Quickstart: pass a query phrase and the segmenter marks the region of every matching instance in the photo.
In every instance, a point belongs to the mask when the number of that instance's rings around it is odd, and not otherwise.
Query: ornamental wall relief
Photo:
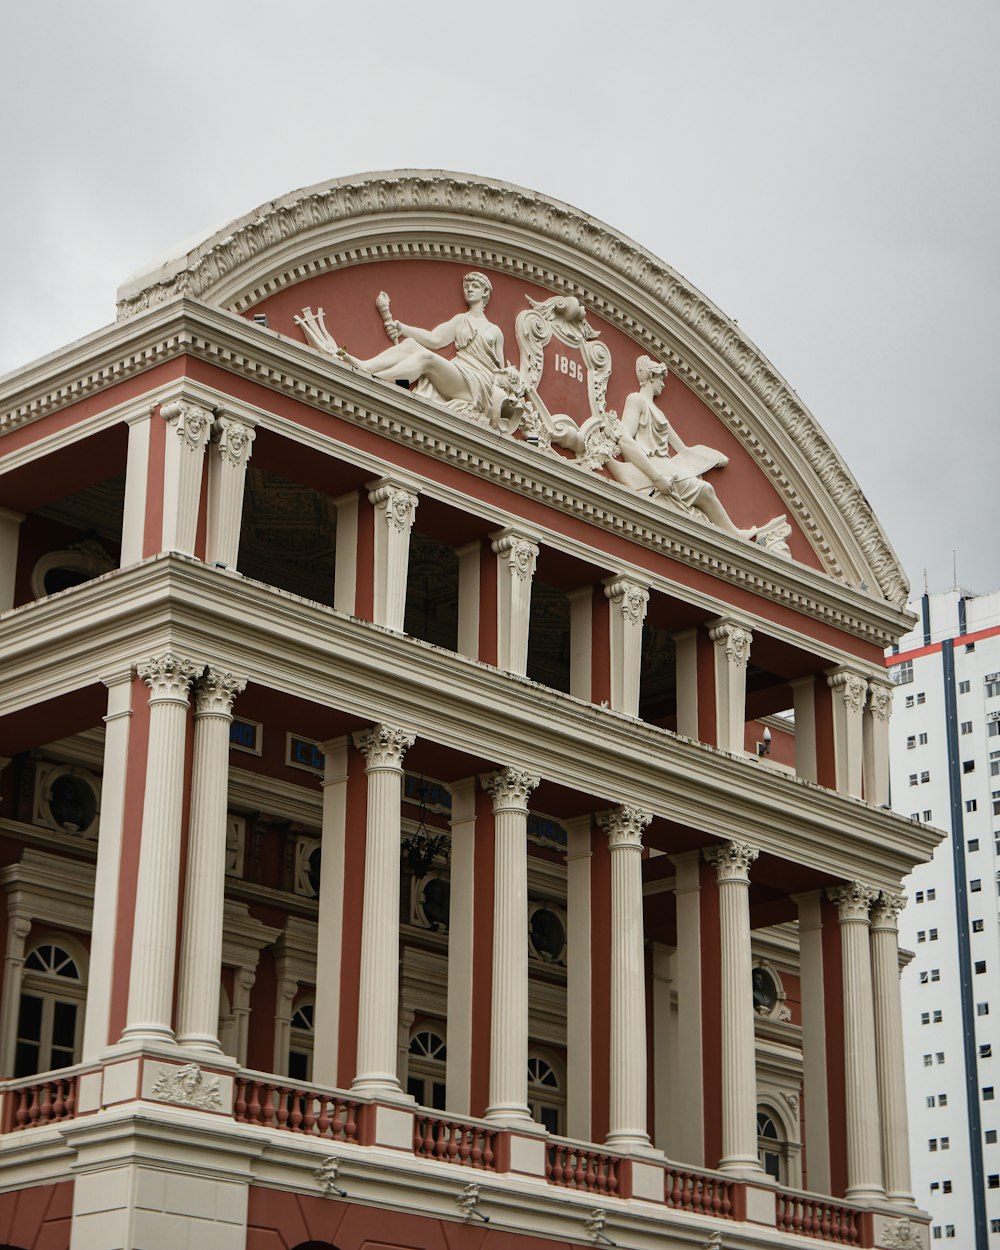
[[[668,511],[696,517],[727,533],[784,556],[792,556],[788,540],[793,531],[785,516],[746,515],[752,506],[763,512],[770,502],[767,485],[748,474],[744,464],[726,474],[732,457],[726,450],[696,442],[689,408],[675,388],[668,412],[660,398],[668,381],[668,369],[617,335],[614,360],[611,349],[577,297],[554,295],[538,300],[513,279],[471,271],[461,275],[456,265],[440,265],[432,277],[423,265],[424,284],[414,281],[417,264],[360,266],[361,279],[368,268],[377,268],[388,290],[351,275],[349,302],[312,307],[292,288],[281,293],[284,314],[311,347],[346,366],[392,385],[400,383],[503,437],[516,438],[617,483],[630,492],[654,499]],[[504,283],[502,311],[489,312],[495,281]],[[729,433],[711,425],[713,441],[733,443]],[[687,428],[677,428],[671,418],[676,407]],[[609,395],[618,395],[621,411],[610,406]],[[445,309],[451,314],[431,325]],[[516,345],[517,364],[510,359]]]

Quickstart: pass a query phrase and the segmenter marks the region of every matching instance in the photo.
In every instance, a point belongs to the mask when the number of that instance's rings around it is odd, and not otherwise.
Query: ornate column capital
[[[415,736],[400,728],[385,724],[379,724],[368,730],[356,732],[352,735],[355,747],[366,756],[366,773],[378,770],[401,771],[404,754],[415,741]]]
[[[530,579],[534,575],[539,549],[537,544],[517,532],[504,530],[490,538],[493,552],[506,561],[512,574],[522,581]]]
[[[892,685],[885,685],[880,682],[869,682],[868,704],[872,715],[877,719],[884,722],[888,722],[892,713],[893,689]]]
[[[639,623],[645,618],[650,594],[648,589],[635,582],[623,577],[608,578],[604,583],[604,592],[609,601],[619,608],[623,618],[628,622]]]
[[[907,901],[903,893],[881,891],[871,907],[871,924],[873,929],[897,931],[898,916],[905,907]]]
[[[239,466],[249,460],[252,452],[252,444],[256,436],[256,431],[252,426],[235,418],[224,415],[219,415],[212,426],[211,439],[216,445],[221,459],[235,466]]]
[[[200,666],[187,657],[181,657],[168,650],[158,656],[154,656],[137,666],[137,673],[150,689],[149,703],[153,704],[159,702],[175,702],[187,705],[189,689],[193,680],[200,670]]]
[[[212,414],[200,406],[183,400],[178,400],[160,406],[160,414],[173,428],[174,432],[184,445],[192,451],[203,450],[208,441],[213,421]]]
[[[378,510],[382,512],[387,526],[399,533],[406,531],[412,524],[418,501],[417,496],[401,484],[390,479],[383,479],[369,484],[369,501]]]
[[[860,712],[864,707],[868,691],[868,682],[858,674],[846,669],[840,669],[827,673],[827,681],[830,688],[835,692],[839,691],[847,710],[854,712]]]
[[[716,867],[717,883],[731,882],[748,883],[750,866],[758,858],[759,850],[747,842],[741,841],[731,841],[715,846],[706,847],[703,852],[705,860]]]
[[[710,625],[708,631],[710,639],[716,646],[724,648],[727,659],[733,663],[748,664],[752,641],[752,632],[740,623],[728,620],[717,620]]]
[[[208,667],[194,683],[195,709],[195,716],[218,716],[231,720],[234,698],[245,689],[247,682],[245,678],[238,677],[229,671]]]
[[[878,891],[857,881],[853,881],[840,886],[827,888],[827,897],[838,907],[838,914],[840,922],[861,922],[868,923],[870,906],[878,896]]]
[[[527,811],[527,804],[530,793],[540,784],[540,777],[521,769],[508,767],[480,777],[482,788],[492,796],[494,813],[502,811]]]
[[[624,805],[596,814],[597,824],[607,833],[609,847],[612,851],[623,848],[641,850],[643,832],[650,823],[652,818],[651,814],[637,807],[629,805]]]

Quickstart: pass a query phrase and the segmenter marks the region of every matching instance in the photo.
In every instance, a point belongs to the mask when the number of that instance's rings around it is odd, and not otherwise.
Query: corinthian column
[[[497,667],[522,676],[526,672],[532,580],[539,550],[537,544],[512,530],[504,530],[491,536],[493,551],[497,556]]]
[[[646,1074],[645,997],[641,865],[642,835],[652,816],[636,807],[624,806],[597,816],[598,824],[607,831],[611,862],[611,965],[610,1092],[608,1145],[625,1150],[649,1148],[650,1141],[646,1126]]]
[[[876,1056],[871,958],[869,942],[869,908],[876,895],[875,891],[857,882],[828,890],[828,897],[838,908],[841,937],[843,990],[848,1183],[845,1196],[850,1199],[871,1199],[884,1197],[881,1160],[881,1137]]]
[[[186,881],[183,912],[177,1030],[179,1044],[218,1053],[221,1049],[217,1035],[222,948],[228,790],[229,735],[234,697],[244,689],[247,681],[227,672],[209,667],[195,685],[194,760],[193,764]]]
[[[373,622],[392,630],[402,631],[404,622],[409,552],[409,540],[418,501],[416,496],[400,483],[386,477],[367,484],[369,501],[375,509]]]
[[[649,597],[649,590],[621,576],[604,580],[604,592],[610,603],[610,707],[634,717],[638,715],[643,622],[645,618]]]
[[[189,686],[199,668],[190,659],[167,652],[138,666],[138,674],[150,689],[148,743],[139,864],[136,891],[127,1021],[121,1040],[172,1041],[171,1012],[175,966],[179,868],[184,785],[184,762]]]
[[[890,685],[874,681],[869,683],[868,698],[863,720],[863,776],[865,799],[874,806],[886,806],[889,801],[889,723],[892,707],[893,691]]]
[[[527,1103],[528,997],[527,891],[526,838],[529,794],[539,783],[539,778],[519,769],[507,768],[483,777],[480,782],[492,798],[495,827],[495,880],[489,1105],[485,1118],[506,1124],[530,1123],[531,1118]]]
[[[709,636],[715,645],[716,744],[720,749],[742,755],[744,751],[744,729],[746,718],[746,676],[752,639],[750,630],[738,623],[728,620],[718,620],[709,627]]]
[[[201,406],[183,401],[176,401],[161,406],[160,415],[167,422],[166,443],[164,453],[164,483],[162,509],[162,551],[177,551],[193,556],[197,529],[204,457],[212,424],[212,415]]]
[[[247,466],[256,432],[250,424],[222,414],[214,423],[209,466],[207,533],[206,542],[206,563],[235,569],[237,566]]]
[[[908,1124],[904,1070],[902,1018],[900,992],[897,918],[905,903],[903,895],[881,892],[871,911],[871,946],[874,989],[875,1032],[883,1165],[886,1196],[889,1201],[912,1203],[909,1157]]]
[[[718,882],[721,949],[720,970],[721,983],[722,1149],[721,1170],[743,1173],[760,1170],[757,1154],[755,1039],[752,993],[751,948],[748,893],[750,864],[758,857],[759,851],[745,842],[731,842],[705,849],[705,860],[715,865]]]
[[[864,678],[848,670],[839,668],[827,672],[827,681],[832,691],[835,770],[835,784],[838,791],[860,798],[862,787],[862,722],[868,687]]]
[[[365,756],[368,783],[356,1073],[352,1087],[359,1092],[399,1098],[401,1094],[396,1068],[397,1048],[400,857],[400,813],[403,755],[416,739],[401,729],[380,723],[371,730],[354,734],[354,744]]]

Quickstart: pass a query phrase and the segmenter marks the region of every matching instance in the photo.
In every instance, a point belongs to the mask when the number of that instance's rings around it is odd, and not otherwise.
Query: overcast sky
[[[950,588],[955,549],[959,584],[981,593],[1000,587],[1000,440],[996,374],[1000,349],[1000,7],[995,0],[657,3],[536,0],[488,4],[246,0],[177,0],[158,6],[115,0],[2,5],[3,80],[0,327],[0,374],[113,321],[116,286],[149,261],[278,195],[330,178],[395,167],[441,168],[499,177],[568,201],[643,243],[731,315],[797,391],[847,461],[879,516],[916,590]]]

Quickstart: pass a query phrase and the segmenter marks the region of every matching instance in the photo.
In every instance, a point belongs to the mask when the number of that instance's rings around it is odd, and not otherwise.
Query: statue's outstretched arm
[[[436,350],[449,345],[455,341],[457,325],[460,314],[430,330],[408,325],[397,321],[401,334],[413,340],[422,346],[431,350]]]

